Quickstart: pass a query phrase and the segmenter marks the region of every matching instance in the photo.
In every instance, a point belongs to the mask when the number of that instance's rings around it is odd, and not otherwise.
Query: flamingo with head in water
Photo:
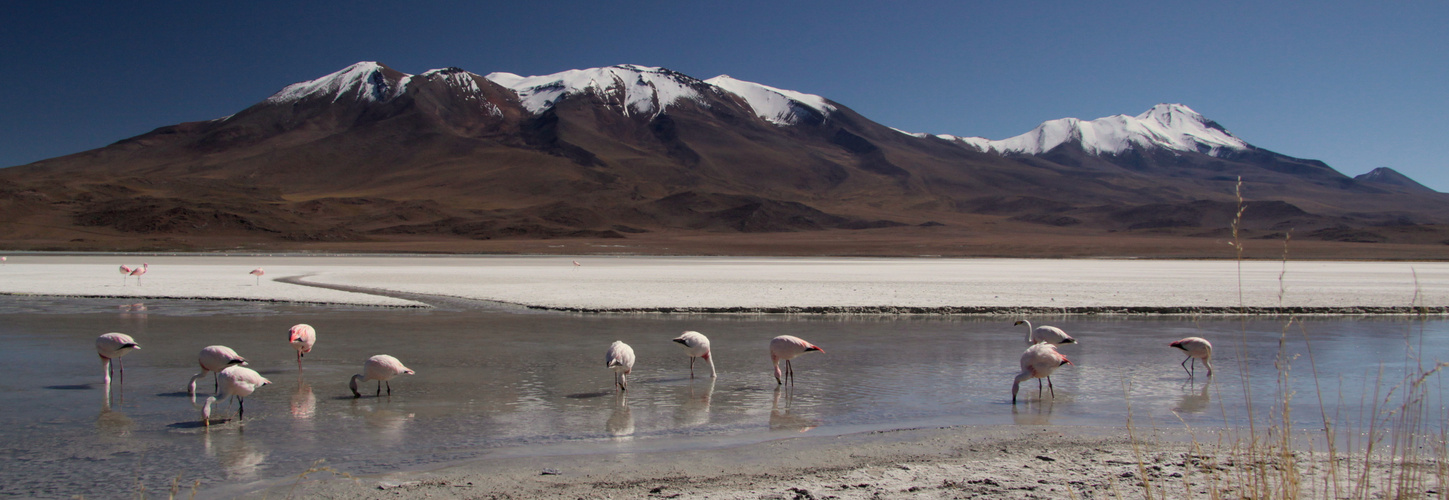
[[[793,386],[794,378],[791,360],[802,354],[813,351],[824,352],[822,349],[800,338],[788,335],[781,335],[772,339],[770,343],[770,350],[771,360],[774,367],[774,374],[778,384],[783,385],[783,380],[789,380]],[[785,369],[783,374],[779,365],[781,361],[785,361]]]
[[[236,397],[238,401],[238,420],[244,417],[244,397],[249,396],[257,389],[271,382],[252,369],[238,365],[232,365],[220,371],[218,375],[220,382],[220,394],[224,397]],[[209,427],[212,404],[219,399],[215,396],[209,396],[205,402],[202,412],[204,423]]]
[[[365,361],[363,373],[354,375],[350,381],[349,386],[356,399],[362,396],[358,391],[358,384],[373,380],[378,381],[378,387],[375,395],[380,397],[385,382],[387,386],[387,393],[390,397],[390,379],[403,374],[415,374],[415,372],[405,366],[395,357],[384,354],[379,354],[371,357]]]
[[[1021,372],[1016,376],[1012,386],[1012,404],[1016,403],[1020,382],[1034,378],[1048,378],[1048,385],[1054,399],[1054,389],[1051,385],[1049,377],[1054,370],[1063,365],[1071,364],[1067,357],[1058,352],[1055,345],[1047,343],[1037,343],[1027,348],[1020,358]],[[1041,392],[1039,386],[1039,398]]]

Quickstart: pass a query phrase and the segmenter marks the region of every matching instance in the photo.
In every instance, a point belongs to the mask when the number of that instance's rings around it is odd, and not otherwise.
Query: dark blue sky
[[[411,74],[453,65],[479,74],[500,71],[531,75],[625,63],[666,67],[703,79],[720,74],[833,99],[883,124],[905,130],[1000,139],[1024,133],[1047,119],[1141,113],[1160,101],[1187,104],[1252,144],[1293,156],[1319,159],[1352,176],[1387,165],[1441,191],[1449,191],[1449,64],[1449,3],[1441,0],[1389,2],[1065,2],[1001,1],[873,2],[778,2],[428,2],[192,2],[8,2],[0,28],[0,167],[92,149],[162,126],[230,115],[295,82],[319,77],[358,61],[374,60]]]

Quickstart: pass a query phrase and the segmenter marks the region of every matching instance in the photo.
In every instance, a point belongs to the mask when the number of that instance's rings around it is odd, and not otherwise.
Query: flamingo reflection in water
[[[675,418],[680,427],[695,427],[708,424],[710,420],[710,408],[716,379],[712,378],[705,382],[698,382],[704,387],[697,387],[695,381],[690,382],[684,403],[680,406]]]
[[[266,452],[247,442],[244,433],[218,432],[214,439],[212,432],[208,429],[203,438],[203,448],[206,455],[217,460],[223,472],[228,480],[238,480],[255,479],[267,456]]]
[[[606,423],[606,432],[615,439],[631,439],[635,431],[635,425],[631,410],[627,403],[627,396],[621,392],[615,396],[613,407]]]
[[[777,386],[773,395],[769,425],[771,430],[786,430],[800,432],[805,432],[817,427],[821,424],[817,419],[795,414],[792,410],[793,397],[793,390],[787,386]],[[781,405],[782,393],[785,403]]]

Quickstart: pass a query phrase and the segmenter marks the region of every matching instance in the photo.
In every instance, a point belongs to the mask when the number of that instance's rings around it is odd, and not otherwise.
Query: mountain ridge
[[[395,244],[403,240],[475,241],[573,238],[668,239],[686,235],[827,232],[852,241],[885,231],[913,235],[1009,230],[1023,234],[1064,231],[1085,238],[1120,238],[1121,233],[1168,238],[1207,238],[1242,190],[1250,206],[1246,233],[1263,237],[1296,228],[1324,241],[1435,242],[1449,214],[1445,196],[1401,182],[1350,178],[1324,164],[1258,149],[1185,105],[1159,104],[1141,115],[1050,121],[1020,137],[975,143],[951,136],[906,133],[879,124],[827,98],[729,78],[699,79],[663,68],[624,64],[529,77],[443,68],[412,75],[367,60],[288,87],[228,117],[165,127],[98,149],[0,170],[0,224],[13,229],[8,244],[94,247],[125,241],[210,248],[209,241],[256,240],[274,244]]]

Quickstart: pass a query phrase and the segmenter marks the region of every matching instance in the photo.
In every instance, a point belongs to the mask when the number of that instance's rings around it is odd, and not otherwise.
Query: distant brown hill
[[[1344,253],[1365,257],[1363,244],[1383,244],[1385,256],[1434,255],[1448,239],[1449,199],[1397,174],[1353,179],[1325,165],[1248,146],[1184,107],[1160,106],[1132,120],[1155,120],[1189,145],[1135,143],[1111,152],[1080,132],[1041,150],[1011,149],[1015,143],[901,133],[825,99],[720,77],[706,81],[658,68],[619,66],[528,78],[504,74],[482,76],[451,68],[411,76],[376,63],[360,63],[331,75],[295,85],[228,118],[164,127],[107,147],[0,170],[0,246],[12,249],[123,250],[207,250],[226,249],[400,251],[620,251],[650,253],[767,253],[1011,255],[1189,255],[1196,241],[1213,257],[1239,206],[1234,190],[1242,178],[1242,237],[1352,243],[1362,246]],[[1135,244],[1170,241],[1170,253]],[[1329,257],[1337,246],[1316,244]],[[1098,242],[1071,249],[1071,240]]]

